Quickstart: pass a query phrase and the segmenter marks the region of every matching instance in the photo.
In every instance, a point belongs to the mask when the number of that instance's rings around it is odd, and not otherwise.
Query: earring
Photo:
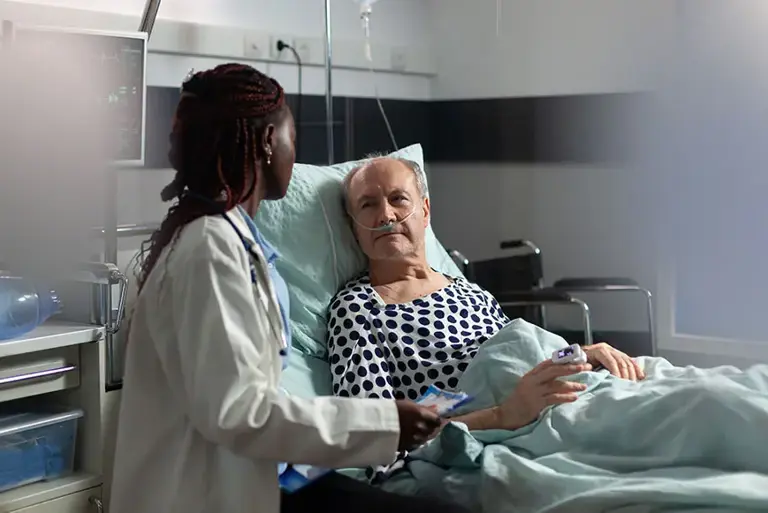
[[[271,164],[272,151],[270,147],[267,147],[266,150],[267,155],[266,162],[269,167]]]

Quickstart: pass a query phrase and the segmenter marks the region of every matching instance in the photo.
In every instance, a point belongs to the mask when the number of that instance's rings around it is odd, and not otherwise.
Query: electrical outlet
[[[293,47],[294,43],[293,38],[289,36],[281,36],[275,35],[271,37],[270,48],[270,59],[277,61],[290,61],[293,57],[290,50],[284,49],[280,52],[277,47],[279,41],[283,40],[281,41]]]
[[[393,47],[391,50],[391,66],[392,70],[397,71],[406,71],[408,66],[407,59],[407,47]]]
[[[294,42],[296,51],[301,59],[302,63],[310,63],[315,56],[313,51],[315,46],[313,41],[311,39],[301,38],[297,38]]]
[[[244,50],[243,55],[246,59],[261,60],[267,59],[270,55],[269,46],[270,40],[269,35],[255,32],[248,32],[244,37]]]

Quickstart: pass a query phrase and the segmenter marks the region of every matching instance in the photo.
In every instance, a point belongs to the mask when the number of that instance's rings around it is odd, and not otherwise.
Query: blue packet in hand
[[[430,385],[424,394],[418,399],[415,402],[423,406],[433,409],[441,417],[447,415],[464,405],[473,400],[473,398],[467,394],[459,392],[448,392],[440,389],[433,385]]]
[[[332,470],[319,467],[315,467],[310,465],[300,465],[288,465],[279,477],[279,484],[281,488],[288,493],[292,493],[302,488],[310,483],[331,472]]]

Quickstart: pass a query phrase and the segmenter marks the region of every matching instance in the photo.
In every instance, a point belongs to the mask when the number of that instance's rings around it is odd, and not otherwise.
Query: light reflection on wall
[[[768,63],[763,49],[768,47],[768,17],[762,3],[749,0],[686,0],[681,2],[680,21],[679,58],[663,96],[669,111],[662,135],[665,151],[660,152],[658,183],[663,189],[664,207],[656,221],[665,231],[663,241],[676,260],[675,328],[678,333],[735,339],[768,341],[768,161]]]
[[[88,246],[89,228],[103,221],[103,178],[108,169],[103,118],[92,100],[101,88],[90,72],[91,67],[86,55],[70,54],[65,60],[55,53],[43,52],[32,46],[14,46],[12,50],[4,47],[0,55],[0,191],[0,259],[13,273],[40,276],[65,272],[75,263],[88,260],[90,253]]]

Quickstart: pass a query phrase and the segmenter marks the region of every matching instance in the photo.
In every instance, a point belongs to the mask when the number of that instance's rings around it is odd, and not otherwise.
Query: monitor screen
[[[113,162],[142,164],[144,159],[146,87],[145,67],[146,63],[146,35],[142,33],[119,33],[27,27],[16,27],[14,39],[14,45],[34,44],[37,50],[65,59],[71,54],[87,60],[89,72],[93,73],[94,94],[98,97],[92,99],[100,106],[105,120],[106,138],[109,146],[108,157]]]

